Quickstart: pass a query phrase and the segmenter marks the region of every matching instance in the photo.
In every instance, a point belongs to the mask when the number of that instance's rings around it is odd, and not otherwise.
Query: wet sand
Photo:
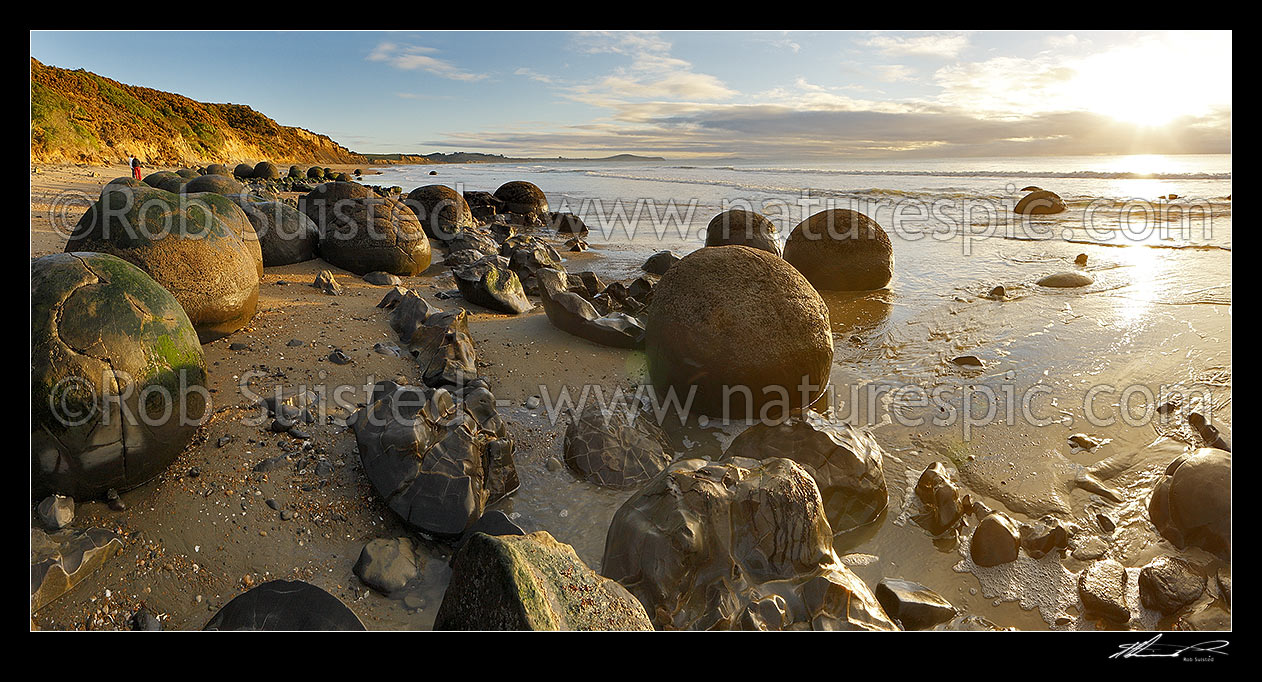
[[[386,290],[318,260],[266,270],[260,289],[258,313],[248,328],[204,347],[216,414],[160,478],[122,495],[128,509],[119,513],[98,502],[78,504],[74,528],[101,526],[124,534],[126,548],[104,568],[32,617],[39,628],[125,627],[126,618],[143,603],[170,629],[200,629],[219,607],[250,586],[275,578],[302,578],[346,601],[369,629],[429,629],[449,576],[446,547],[427,543],[423,578],[411,593],[387,598],[363,586],[351,571],[364,542],[408,533],[373,492],[360,469],[352,433],[338,423],[343,411],[312,427],[312,449],[294,454],[290,466],[262,474],[251,471],[258,462],[297,447],[295,440],[244,422],[259,411],[238,386],[245,376],[253,393],[320,385],[356,386],[354,402],[363,402],[365,383],[386,379],[416,381],[412,359],[374,353],[373,345],[398,343],[377,303]],[[837,547],[848,563],[871,587],[884,576],[924,582],[964,611],[1022,630],[1056,626],[1090,628],[1103,625],[1075,615],[1052,561],[997,571],[972,571],[959,544],[937,542],[907,518],[912,485],[932,461],[951,461],[975,498],[1025,521],[1056,513],[1108,538],[1112,556],[1135,568],[1158,554],[1177,554],[1209,567],[1217,560],[1200,551],[1177,552],[1151,530],[1144,509],[1147,490],[1184,443],[1157,439],[1163,432],[1196,443],[1180,424],[1097,427],[1061,422],[1042,428],[997,423],[963,438],[959,427],[910,427],[889,421],[889,403],[877,399],[874,432],[885,451],[890,510],[879,523]],[[1156,306],[1143,330],[1128,328],[1116,296],[1103,286],[1091,293],[1055,294],[1015,289],[1007,302],[991,301],[983,295],[993,284],[980,276],[975,290],[938,292],[929,305],[917,301],[913,315],[895,314],[912,303],[891,292],[828,298],[836,334],[833,386],[871,388],[895,379],[924,385],[1031,384],[1045,378],[1053,388],[1040,413],[1073,412],[1090,384],[1218,380],[1227,382],[1215,421],[1230,424],[1230,320],[1227,306]],[[499,507],[527,530],[547,530],[599,571],[609,519],[631,492],[612,492],[578,480],[548,460],[560,458],[565,419],[550,423],[544,411],[522,406],[541,386],[629,388],[646,380],[642,354],[592,344],[553,328],[539,308],[524,316],[505,316],[435,294],[454,287],[446,268],[436,265],[403,283],[440,308],[467,307],[479,362],[508,424],[522,487]],[[49,223],[51,196],[68,189],[93,198],[110,178],[129,175],[127,168],[61,166],[32,175],[31,257],[60,252],[66,240]],[[1102,463],[1110,485],[1124,492],[1126,503],[1114,505],[1072,483],[1078,470]],[[716,455],[740,427],[687,429],[690,456]],[[1081,246],[1032,245],[1028,254],[1045,268],[1067,269]],[[335,298],[308,286],[322,268],[332,270],[346,291]],[[1093,452],[1075,452],[1066,439],[1081,430],[1111,441]],[[1099,281],[1106,283],[1118,259],[1102,249],[1090,251]],[[599,253],[565,256],[568,271],[601,270]],[[988,365],[977,371],[952,366],[948,359],[967,352],[981,355]],[[1117,520],[1118,530],[1105,535],[1094,519],[1102,510]],[[337,347],[355,363],[337,366],[326,358]],[[1066,556],[1058,565],[1072,573],[1085,565]],[[321,458],[333,466],[327,477],[314,471]]]

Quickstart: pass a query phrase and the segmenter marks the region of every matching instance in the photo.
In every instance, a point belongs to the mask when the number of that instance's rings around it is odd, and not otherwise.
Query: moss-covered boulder
[[[132,177],[128,176],[126,177],[119,177],[112,180],[105,185],[105,188],[116,187],[128,187],[135,188],[145,186],[145,183]]]
[[[276,180],[280,178],[280,169],[276,164],[266,161],[261,161],[253,167],[251,177],[258,179],[271,180]]]
[[[288,170],[288,177],[294,179],[301,179],[305,177],[304,171],[297,165],[292,165]]]
[[[768,219],[759,213],[740,209],[730,209],[713,217],[707,226],[705,246],[741,245],[763,250],[778,256],[782,254],[781,247],[776,238],[776,226]]]
[[[188,168],[182,168],[174,171],[177,175],[186,180],[194,179],[202,175],[195,170]]]
[[[164,171],[160,171],[147,175],[143,181],[146,185],[174,193],[179,193],[188,180],[174,172]]]
[[[643,605],[621,585],[592,571],[577,555],[571,546],[557,541],[548,533],[541,531],[534,534],[495,536],[475,532],[455,556],[452,577],[436,616],[434,630],[582,630],[653,630]]]
[[[263,260],[256,235],[245,213],[227,198],[216,194],[178,195],[154,188],[121,188],[103,195],[81,218],[66,245],[65,252],[90,251],[113,254],[139,267],[174,295],[189,316],[203,344],[244,327],[254,315]]]
[[[456,236],[462,231],[475,226],[470,208],[465,199],[460,193],[444,185],[430,185],[417,188],[409,193],[405,202],[416,214],[426,233],[430,238],[445,242]]]
[[[452,273],[462,297],[467,301],[494,310],[510,314],[520,314],[533,309],[534,304],[527,298],[517,274],[509,268],[509,260],[501,256],[485,256],[468,265],[453,267]]]
[[[885,230],[867,215],[848,209],[829,209],[816,214],[798,224],[791,233],[784,247],[783,257],[806,277],[815,288],[822,291],[862,291],[880,289],[887,285],[892,277],[894,260],[891,242]]]
[[[501,186],[495,191],[494,196],[503,203],[506,212],[521,215],[535,215],[543,217],[549,212],[549,206],[545,193],[537,186],[527,181],[511,181]]]
[[[307,170],[306,175],[309,179],[320,180],[324,179],[324,169],[321,167],[317,167],[313,166]]]
[[[283,201],[264,201],[253,195],[239,194],[226,197],[242,209],[257,235],[264,266],[271,267],[308,261],[316,257],[318,242],[318,228],[306,215]]]
[[[357,274],[379,271],[402,276],[413,276],[422,272],[431,264],[431,245],[416,215],[408,206],[396,199],[379,197],[361,184],[345,182],[322,184],[304,197],[300,203],[301,210],[316,224],[320,234],[320,254],[328,262]]]
[[[789,410],[808,406],[821,396],[827,384],[833,355],[829,313],[825,302],[805,278],[789,264],[767,252],[743,246],[721,246],[698,249],[671,267],[654,289],[646,317],[646,352],[650,376],[661,400],[672,390],[682,404],[693,393],[692,412],[726,419],[775,418]]]
[[[207,371],[195,328],[176,298],[142,270],[112,254],[78,252],[51,255],[34,260],[31,266],[32,331],[31,380],[31,484],[34,499],[55,493],[82,499],[96,498],[111,488],[124,489],[139,485],[160,473],[189,442],[206,409],[204,389]]]
[[[239,194],[245,191],[244,186],[239,182],[223,175],[217,174],[208,174],[192,180],[183,186],[181,191],[187,194],[202,193],[213,193],[223,195]]]

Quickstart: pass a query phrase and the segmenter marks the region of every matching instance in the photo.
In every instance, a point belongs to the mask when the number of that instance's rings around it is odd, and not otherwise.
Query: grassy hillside
[[[281,162],[363,163],[366,159],[326,137],[300,128],[283,126],[245,105],[201,103],[177,94],[141,87],[126,85],[81,69],[71,70],[48,66],[31,58],[31,153],[33,162],[117,162],[133,153],[148,164],[233,163],[266,160]]]

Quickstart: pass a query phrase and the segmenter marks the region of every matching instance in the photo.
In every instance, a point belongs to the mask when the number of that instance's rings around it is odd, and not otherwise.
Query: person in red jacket
[[[141,176],[140,167],[141,163],[133,154],[130,159],[130,164],[132,171],[133,177],[137,180],[141,180]]]

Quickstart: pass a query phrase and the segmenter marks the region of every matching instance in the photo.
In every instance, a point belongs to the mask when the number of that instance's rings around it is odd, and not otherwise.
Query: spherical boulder
[[[280,178],[280,170],[276,164],[266,161],[261,161],[252,168],[251,177],[258,179],[271,180],[275,180]]]
[[[1063,212],[1068,209],[1062,198],[1053,192],[1041,189],[1032,192],[1021,199],[1014,208],[1014,212],[1023,215],[1027,214],[1032,215],[1055,214]]]
[[[227,197],[245,213],[257,236],[261,251],[263,265],[269,267],[304,262],[315,258],[318,244],[318,230],[314,222],[304,214],[283,201],[265,201],[253,195],[239,194]]]
[[[113,254],[139,267],[174,295],[190,318],[203,344],[245,327],[255,312],[263,259],[256,235],[245,213],[225,197],[216,194],[178,195],[154,188],[121,188],[104,194],[80,219],[65,248],[65,252],[90,251]]]
[[[187,168],[182,168],[175,171],[175,174],[186,180],[190,180],[199,177],[202,175],[195,170]]]
[[[1164,477],[1155,488],[1149,503],[1149,516],[1161,534],[1177,547],[1196,546],[1225,558],[1231,553],[1231,453],[1213,448],[1202,448],[1172,462],[1167,469]]]
[[[430,185],[417,188],[408,194],[405,202],[416,214],[429,238],[446,241],[465,229],[475,226],[470,208],[462,194],[444,185]]]
[[[194,179],[183,185],[181,191],[187,194],[202,193],[208,192],[223,195],[239,194],[245,191],[243,185],[232,178],[217,174],[208,174]]]
[[[324,178],[324,168],[312,166],[307,170],[306,174],[309,179],[314,179],[319,180]]]
[[[815,214],[795,227],[784,246],[783,257],[806,277],[816,289],[827,291],[862,291],[880,289],[889,284],[893,271],[893,252],[890,240],[884,229],[868,216],[849,209],[831,209]]]
[[[432,248],[420,222],[409,207],[397,199],[377,197],[367,188],[356,183],[335,182],[322,185],[305,196],[300,205],[303,211],[317,226],[320,236],[319,254],[328,262],[360,275],[375,271],[404,276],[418,275],[430,265]]]
[[[56,493],[83,500],[98,497],[112,488],[121,490],[139,485],[159,474],[188,444],[205,413],[206,368],[196,331],[176,298],[139,268],[117,257],[101,253],[78,252],[49,255],[31,263],[31,389],[31,484],[34,499]]]
[[[227,177],[232,177],[234,171],[224,164],[209,164],[205,170],[205,175],[219,175]]]
[[[301,581],[274,580],[260,585],[230,600],[202,629],[209,631],[362,631],[366,629],[360,620],[341,600],[317,586]]]
[[[179,193],[182,189],[187,180],[174,172],[164,171],[160,171],[148,175],[142,181],[146,185],[174,193]]]
[[[763,250],[778,256],[782,254],[781,247],[775,236],[777,231],[775,225],[764,216],[758,213],[741,209],[731,209],[714,216],[709,223],[706,230],[705,246],[741,245]]]
[[[236,166],[233,173],[236,178],[241,179],[247,179],[253,177],[254,169],[255,167],[247,163],[241,163]]]
[[[110,180],[105,186],[105,188],[118,187],[131,187],[133,188],[147,186],[142,181],[130,176],[120,177]]]
[[[693,412],[732,419],[767,418],[815,403],[826,387],[834,353],[828,308],[809,282],[786,262],[766,252],[743,246],[702,247],[669,268],[654,290],[646,318],[646,351],[651,380],[659,392],[673,390],[681,403],[694,391]]]
[[[511,181],[501,186],[495,191],[494,196],[504,203],[507,212],[522,215],[534,214],[542,216],[550,210],[546,196],[538,186],[526,181]]]
[[[301,179],[305,177],[304,171],[297,165],[292,165],[288,170],[288,177],[295,179]]]

